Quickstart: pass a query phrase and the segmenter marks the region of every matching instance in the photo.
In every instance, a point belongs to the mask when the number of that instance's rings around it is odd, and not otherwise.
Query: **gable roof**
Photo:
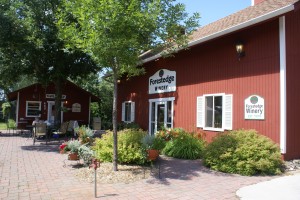
[[[68,80],[66,80],[66,84],[70,85],[72,87],[76,88],[84,94],[89,95],[87,96],[91,96],[91,100],[92,102],[96,102],[100,100],[100,98],[85,90],[74,83]],[[9,101],[13,101],[17,99],[18,92],[25,90],[29,88],[31,88],[36,87],[34,86],[40,83],[36,83],[31,85],[30,85],[26,87],[19,89],[10,93],[8,93],[8,99]],[[48,86],[52,84],[54,83],[50,83]]]
[[[188,47],[190,47],[219,37],[233,32],[250,26],[270,19],[276,17],[295,9],[294,8],[294,4],[300,0],[266,0],[254,5],[246,8],[228,16],[207,25],[199,28],[192,34],[188,43]],[[161,53],[154,55],[149,52],[149,56],[144,56],[143,64],[144,63],[151,61],[161,57]]]

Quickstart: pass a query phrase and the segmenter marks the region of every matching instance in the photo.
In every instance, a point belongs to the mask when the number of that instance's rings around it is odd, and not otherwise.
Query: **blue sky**
[[[182,3],[186,5],[186,11],[189,13],[199,12],[201,17],[199,21],[201,27],[202,26],[203,26],[229,15],[235,12],[243,9],[251,5],[251,0],[177,0],[177,2]]]

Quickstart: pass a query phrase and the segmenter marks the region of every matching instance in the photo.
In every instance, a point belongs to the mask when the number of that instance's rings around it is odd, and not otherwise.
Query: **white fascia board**
[[[187,47],[191,47],[205,42],[216,38],[233,32],[259,23],[275,17],[279,16],[288,12],[294,10],[294,5],[292,4],[279,9],[274,11],[258,17],[245,22],[229,28],[212,34],[194,41],[190,42]],[[142,63],[146,63],[157,59],[163,56],[160,54],[158,54],[154,56],[146,59],[142,61]]]

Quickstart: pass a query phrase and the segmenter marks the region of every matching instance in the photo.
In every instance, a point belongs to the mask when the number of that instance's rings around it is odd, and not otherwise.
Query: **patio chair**
[[[71,133],[72,135],[76,136],[75,130],[78,126],[79,128],[78,122],[75,120],[70,120],[69,122],[67,131]]]
[[[45,138],[46,142],[47,145],[47,127],[46,123],[35,123],[35,125],[33,139],[34,144],[37,139]]]
[[[53,136],[53,138],[59,138],[61,136],[66,136],[66,134],[68,130],[68,128],[69,122],[64,122],[60,125],[62,126],[58,129],[60,130],[54,131],[52,132]]]

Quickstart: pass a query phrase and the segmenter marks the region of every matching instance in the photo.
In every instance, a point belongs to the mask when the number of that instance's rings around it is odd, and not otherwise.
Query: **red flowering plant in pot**
[[[61,153],[62,154],[67,152],[68,150],[68,144],[65,142],[64,142],[60,145],[59,146],[59,153]]]

